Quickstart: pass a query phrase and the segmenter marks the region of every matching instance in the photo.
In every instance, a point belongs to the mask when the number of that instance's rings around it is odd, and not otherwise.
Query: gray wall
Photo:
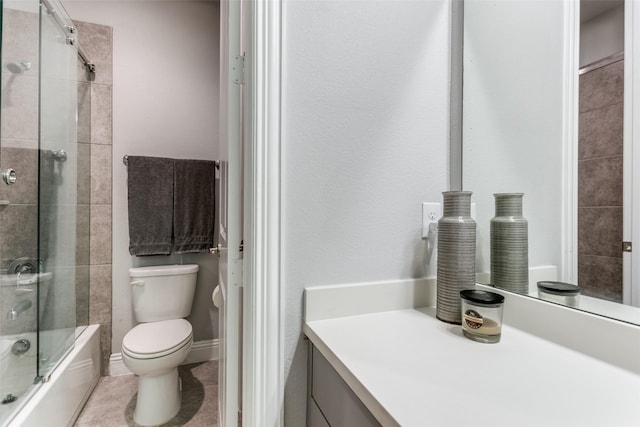
[[[376,280],[412,278],[436,274],[425,269],[425,250],[421,235],[421,202],[442,201],[441,192],[448,189],[448,165],[449,1],[419,1],[352,2],[348,1],[288,1],[283,4],[283,92],[282,107],[283,259],[285,295],[285,365],[286,373],[285,426],[305,426],[306,349],[301,331],[303,289],[308,286]]]
[[[580,30],[580,67],[584,66],[617,53],[624,51],[624,6],[623,4],[598,15],[585,22],[581,23]]]
[[[72,18],[113,27],[113,289],[112,313],[113,317],[113,353],[120,353],[122,337],[135,325],[132,315],[128,271],[131,266],[185,262],[195,262],[201,267],[193,310],[190,319],[194,327],[195,341],[214,338],[217,334],[217,312],[211,305],[211,293],[217,282],[217,259],[207,255],[137,258],[128,254],[128,237],[126,169],[121,160],[125,154],[205,159],[217,159],[218,153],[219,4],[212,1],[164,1],[142,2],[118,1],[68,1],[63,2]]]

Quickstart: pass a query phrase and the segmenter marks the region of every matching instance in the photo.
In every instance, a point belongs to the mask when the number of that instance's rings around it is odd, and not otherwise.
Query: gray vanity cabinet
[[[308,394],[307,427],[380,427],[381,425],[374,417],[329,363],[314,346],[310,344],[309,353],[309,375]]]

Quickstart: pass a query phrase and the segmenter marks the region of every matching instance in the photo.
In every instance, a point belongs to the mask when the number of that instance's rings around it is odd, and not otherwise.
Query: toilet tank
[[[198,265],[191,264],[183,265],[167,265],[133,268],[129,269],[130,281],[132,288],[132,306],[136,322],[151,322],[183,318],[187,317],[191,311],[196,285],[197,273],[199,269]]]

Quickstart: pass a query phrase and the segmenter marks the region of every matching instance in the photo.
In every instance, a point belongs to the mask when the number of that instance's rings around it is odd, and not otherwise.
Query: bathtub
[[[88,325],[90,326],[76,328],[75,345],[64,358],[51,374],[49,380],[27,392],[21,399],[29,399],[19,410],[8,423],[8,427],[38,427],[45,426],[52,427],[72,425],[95,386],[100,376],[100,335],[99,325]],[[33,369],[33,365],[26,365],[35,362],[35,349],[31,349],[24,356],[12,362],[11,369]],[[2,357],[14,357],[8,349],[12,339],[18,337],[2,337]],[[11,380],[11,375],[5,376],[3,371],[3,379]],[[12,410],[8,407],[2,410]]]

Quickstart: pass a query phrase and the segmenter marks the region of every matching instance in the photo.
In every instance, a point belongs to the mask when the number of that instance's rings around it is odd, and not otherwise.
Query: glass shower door
[[[6,178],[0,179],[0,345],[0,425],[4,425],[24,404],[34,389],[34,380],[37,376],[38,343],[37,332],[39,301],[39,282],[37,273],[38,245],[38,202],[39,124],[38,120],[39,86],[39,2],[35,0],[3,0],[1,4],[2,17],[0,109],[0,168]]]
[[[77,179],[78,150],[77,137],[77,118],[78,58],[75,46],[77,36],[71,20],[57,0],[44,0],[40,18],[40,82],[39,125],[40,133],[38,202],[39,206],[38,255],[41,271],[50,275],[48,285],[40,286],[39,305],[44,307],[39,323],[38,376],[46,378],[74,344],[76,328],[76,251],[78,190]]]
[[[86,325],[86,309],[81,314],[76,308],[76,287],[86,293],[88,286],[87,266],[80,275],[76,241],[79,236],[88,236],[89,223],[85,220],[78,228],[78,146],[77,142],[78,98],[78,56],[73,25],[58,0],[0,0],[2,37],[0,45],[1,64],[0,111],[0,253],[0,426],[7,424],[73,346],[77,330],[77,318]],[[89,173],[85,164],[83,175],[86,182]],[[86,152],[82,161],[87,162]]]

